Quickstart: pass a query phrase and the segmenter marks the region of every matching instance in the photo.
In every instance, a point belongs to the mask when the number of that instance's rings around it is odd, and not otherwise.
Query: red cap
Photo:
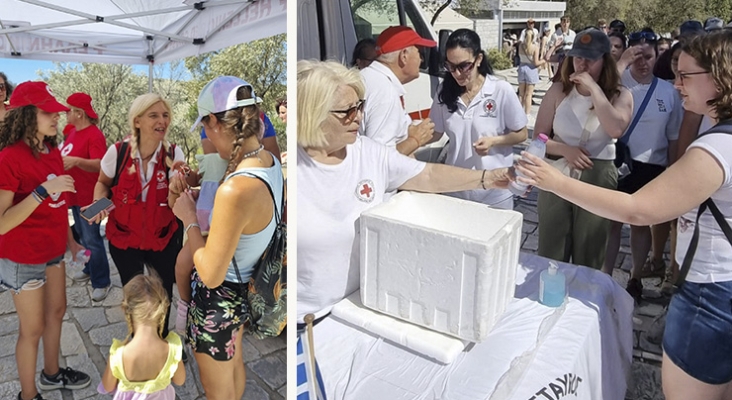
[[[423,38],[416,33],[413,29],[405,26],[392,26],[383,31],[379,36],[376,42],[376,49],[378,55],[384,54],[404,49],[411,46],[431,47],[435,47],[438,45],[435,41]]]
[[[20,108],[24,106],[33,105],[46,112],[55,112],[70,111],[67,107],[57,101],[50,88],[45,82],[39,81],[28,81],[20,84],[14,89],[10,98],[8,109]]]
[[[81,92],[71,94],[66,101],[69,105],[83,110],[89,118],[97,119],[98,117],[92,106],[92,98],[88,94]]]
[[[75,126],[71,124],[67,124],[64,128],[63,130],[63,134],[64,136],[68,136],[75,128]]]

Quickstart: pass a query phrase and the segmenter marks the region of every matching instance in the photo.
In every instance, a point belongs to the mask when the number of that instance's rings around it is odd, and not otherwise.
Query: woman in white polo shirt
[[[444,131],[449,138],[446,164],[477,170],[510,167],[513,163],[512,146],[527,140],[527,119],[522,107],[513,89],[509,83],[494,77],[492,68],[485,54],[481,49],[480,38],[474,31],[467,29],[459,29],[452,33],[447,40],[445,68],[450,72],[445,78],[432,105],[430,116],[434,123],[435,138],[440,138]],[[450,193],[450,195],[504,209],[513,209],[513,197],[507,189],[492,189],[490,190],[472,190]]]

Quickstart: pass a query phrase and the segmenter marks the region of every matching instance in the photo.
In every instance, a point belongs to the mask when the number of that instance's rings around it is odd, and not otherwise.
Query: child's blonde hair
[[[169,301],[161,280],[152,270],[150,275],[136,275],[124,286],[123,291],[124,298],[121,305],[123,310],[128,327],[128,332],[127,342],[131,339],[134,329],[133,321],[145,323],[152,323],[158,326],[158,333],[161,338],[164,327]]]

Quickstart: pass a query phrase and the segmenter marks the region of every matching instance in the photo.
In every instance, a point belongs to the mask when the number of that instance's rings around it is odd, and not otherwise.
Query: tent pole
[[[148,93],[152,93],[153,89],[153,67],[154,63],[152,62],[149,63],[148,82]]]

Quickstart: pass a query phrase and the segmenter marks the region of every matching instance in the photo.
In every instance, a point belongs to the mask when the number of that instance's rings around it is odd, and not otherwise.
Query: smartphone
[[[100,213],[105,210],[110,211],[114,209],[115,207],[111,200],[107,198],[101,198],[95,202],[85,210],[81,212],[81,216],[88,221],[92,220]]]

